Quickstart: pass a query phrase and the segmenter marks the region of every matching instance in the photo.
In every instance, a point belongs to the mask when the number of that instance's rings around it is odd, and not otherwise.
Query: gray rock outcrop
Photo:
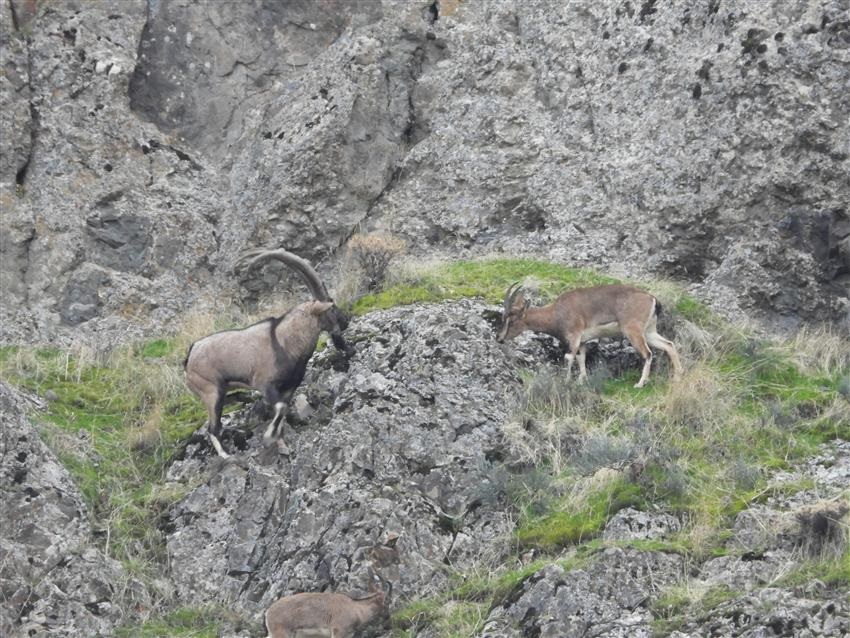
[[[611,548],[594,558],[587,567],[568,571],[557,565],[548,566],[525,581],[509,601],[492,611],[481,635],[504,638],[533,635],[575,638],[587,636],[630,637],[648,637],[652,635],[651,616],[646,604],[652,595],[681,579],[684,563],[682,557],[668,554]]]
[[[850,54],[848,7],[840,0],[793,0],[777,5],[751,0],[644,2],[389,0],[335,2],[333,12],[314,2],[189,3],[183,0],[33,3],[25,0],[2,0],[2,236],[3,340],[47,340],[78,329],[123,339],[123,331],[159,330],[187,307],[212,307],[217,298],[257,296],[235,288],[234,257],[253,245],[284,245],[316,261],[331,261],[335,250],[357,229],[389,229],[409,239],[420,255],[494,252],[525,253],[628,275],[675,277],[692,283],[694,292],[728,314],[756,314],[789,326],[804,320],[847,320],[850,267],[850,164],[850,108],[846,67]]]
[[[150,601],[143,585],[127,576],[119,563],[106,557],[96,548],[86,506],[80,493],[67,471],[40,439],[38,433],[22,410],[21,404],[28,405],[25,397],[0,382],[0,411],[3,421],[0,430],[0,588],[0,634],[7,636],[82,636],[109,635],[134,602],[149,607]]]
[[[166,526],[170,573],[181,601],[198,604],[225,600],[247,613],[258,614],[279,596],[305,590],[339,589],[365,593],[371,567],[393,582],[393,596],[402,600],[446,587],[446,565],[462,570],[479,560],[483,548],[496,555],[508,551],[511,523],[493,467],[503,455],[499,429],[511,404],[503,399],[507,388],[518,382],[514,367],[494,339],[491,325],[482,317],[487,307],[470,300],[438,306],[415,306],[374,313],[353,322],[347,332],[357,349],[345,372],[336,370],[344,363],[331,347],[316,356],[289,419],[296,426],[284,428],[284,449],[264,449],[259,439],[264,423],[255,416],[245,416],[250,430],[230,429],[224,444],[239,447],[237,462],[220,463],[203,438],[190,445],[168,473],[171,480],[203,483],[171,509]]]

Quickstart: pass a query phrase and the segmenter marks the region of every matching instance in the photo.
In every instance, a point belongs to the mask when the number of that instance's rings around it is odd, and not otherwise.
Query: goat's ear
[[[335,305],[333,302],[325,301],[314,301],[312,312],[316,315],[320,315],[326,312]]]
[[[523,316],[525,315],[529,308],[531,303],[531,300],[525,300],[524,305],[522,312]]]

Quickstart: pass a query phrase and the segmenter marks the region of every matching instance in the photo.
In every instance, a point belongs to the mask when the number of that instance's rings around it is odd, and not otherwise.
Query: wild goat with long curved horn
[[[496,338],[500,343],[512,339],[526,330],[549,334],[569,347],[567,377],[571,375],[573,360],[577,355],[580,371],[579,382],[587,379],[585,363],[586,348],[584,342],[601,337],[626,336],[644,359],[642,374],[635,387],[642,387],[647,381],[653,356],[650,346],[664,350],[672,362],[675,379],[681,375],[682,367],[674,343],[658,334],[656,324],[661,307],[654,295],[628,285],[604,285],[564,292],[553,303],[540,307],[531,307],[519,284],[514,284],[506,291],[502,324]]]
[[[261,392],[266,402],[275,409],[275,414],[265,431],[264,440],[267,444],[279,436],[284,410],[294,391],[303,380],[307,364],[315,349],[321,332],[328,331],[335,346],[348,355],[350,350],[342,335],[349,322],[347,314],[335,305],[318,275],[307,261],[285,250],[267,250],[257,249],[243,253],[236,265],[249,269],[271,260],[280,261],[300,274],[315,299],[302,303],[283,315],[266,319],[245,328],[217,332],[196,341],[190,346],[184,364],[188,388],[204,403],[208,413],[210,439],[218,454],[225,458],[229,456],[223,449],[219,440],[221,429],[221,416],[228,388],[248,388]]]

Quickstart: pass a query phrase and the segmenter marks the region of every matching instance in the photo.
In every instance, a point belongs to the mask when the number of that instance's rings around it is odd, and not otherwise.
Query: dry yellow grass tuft
[[[161,427],[163,419],[163,407],[161,403],[158,403],[146,412],[144,421],[141,427],[129,432],[128,437],[132,449],[141,450],[154,448],[162,442],[162,434]]]
[[[687,428],[692,431],[702,431],[721,427],[727,422],[734,409],[734,397],[730,395],[728,383],[717,370],[712,369],[702,361],[696,361],[684,374],[679,382],[669,384],[661,400],[660,409],[672,425]]]
[[[549,461],[553,472],[558,473],[564,468],[566,461],[565,454],[569,448],[573,448],[578,434],[584,431],[593,421],[591,417],[595,398],[591,390],[585,386],[568,383],[564,375],[558,372],[544,371],[532,377],[527,381],[524,392],[511,416],[502,426],[502,432],[510,453],[522,462],[537,464],[545,459]]]
[[[382,288],[387,279],[389,263],[405,253],[407,246],[405,241],[391,234],[390,233],[355,234],[347,242],[337,274],[334,288],[337,302],[343,304],[352,302],[365,292],[374,292]]]
[[[791,338],[787,344],[796,365],[803,371],[810,374],[817,374],[830,375],[836,373],[850,373],[850,336],[844,331],[828,326],[814,328],[805,327],[801,329]]]

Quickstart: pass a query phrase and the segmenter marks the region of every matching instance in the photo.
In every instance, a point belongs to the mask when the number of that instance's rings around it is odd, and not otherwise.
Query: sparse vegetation
[[[829,365],[811,366],[809,374],[795,363],[803,348],[728,331],[697,359],[692,361],[682,382],[639,389],[630,387],[638,371],[604,382],[600,391],[553,382],[549,370],[528,379],[514,418],[504,427],[508,443],[527,462],[548,464],[552,471],[547,492],[558,494],[541,513],[538,499],[522,496],[517,540],[546,550],[585,539],[598,531],[623,502],[638,503],[642,500],[684,515],[689,522],[690,546],[697,556],[709,554],[736,513],[765,493],[770,470],[787,467],[813,453],[817,446],[834,438],[850,438],[850,409],[839,393],[840,378],[846,373],[847,358],[837,343],[828,344],[833,356],[813,355],[812,360],[833,362]],[[629,478],[621,477],[616,490],[598,492],[599,501],[584,501],[558,485],[580,486],[582,476],[606,466],[613,468],[630,467]],[[529,501],[539,507],[528,509]]]
[[[587,552],[581,555],[575,553],[555,560],[535,561],[514,569],[495,571],[480,571],[463,574],[454,574],[452,578],[453,585],[448,591],[410,603],[394,613],[391,618],[394,636],[398,638],[416,635],[417,630],[427,627],[437,630],[437,635],[449,638],[465,638],[476,634],[482,627],[490,609],[504,600],[507,595],[529,577],[548,564],[556,563],[566,570],[577,568],[587,560]]]
[[[681,585],[670,588],[657,597],[653,602],[651,607],[655,617],[654,626],[654,635],[659,636],[668,635],[683,625],[687,617],[705,617],[714,609],[720,605],[737,597],[740,593],[724,585],[707,588],[694,588]]]
[[[246,321],[240,314],[229,308],[216,316],[197,314],[187,316],[183,329],[173,337],[156,339],[103,352],[82,344],[68,349],[0,346],[0,379],[49,399],[45,410],[33,415],[40,434],[71,474],[88,506],[95,535],[106,555],[121,561],[131,575],[151,584],[151,593],[156,595],[158,576],[165,559],[163,541],[157,525],[161,513],[195,487],[189,484],[164,484],[164,474],[173,455],[205,420],[204,408],[186,391],[181,363],[190,342],[203,334]],[[217,635],[212,624],[195,627],[160,629],[158,620],[140,634],[134,629],[125,635],[201,636]],[[172,619],[180,620],[182,611]]]
[[[422,302],[436,302],[467,297],[480,297],[494,303],[501,303],[508,285],[521,280],[526,287],[537,292],[542,301],[552,300],[565,289],[607,283],[616,283],[615,279],[587,270],[570,268],[542,261],[526,259],[491,259],[473,261],[469,260],[420,266],[408,263],[387,279],[386,287],[379,292],[367,295],[357,300],[352,307],[355,314],[364,314],[369,311]]]
[[[105,553],[144,575],[162,557],[156,519],[163,508],[181,496],[181,491],[162,487],[163,472],[176,449],[204,420],[203,410],[184,390],[179,363],[182,353],[176,352],[171,341],[158,340],[101,354],[83,347],[69,353],[51,349],[0,348],[0,374],[7,381],[52,399],[41,419],[42,435],[71,473],[88,504],[97,531],[103,533]]]
[[[117,629],[115,634],[117,638],[216,638],[221,635],[221,625],[227,620],[238,625],[242,624],[238,619],[226,618],[226,612],[219,607],[208,606],[199,608],[179,608],[160,617],[150,619],[140,624],[128,624]]]
[[[593,538],[600,532],[609,518],[618,511],[626,507],[639,507],[645,503],[641,486],[627,479],[619,472],[612,470],[601,470],[587,480],[576,480],[568,493],[552,502],[541,517],[526,513],[515,534],[521,546],[531,546],[550,551],[566,545],[579,543]]]
[[[344,308],[350,308],[365,295],[375,294],[382,290],[391,276],[389,269],[391,262],[398,262],[403,256],[407,247],[403,240],[389,233],[356,233],[348,240],[341,252],[341,257],[336,269],[333,283],[334,297],[337,304]]]
[[[605,544],[598,536],[611,516],[624,507],[650,507],[679,514],[685,526],[674,538],[631,544],[637,548],[681,553],[696,562],[723,552],[737,512],[774,496],[813,488],[809,482],[771,483],[772,474],[810,457],[825,441],[850,438],[850,341],[828,331],[803,331],[789,341],[767,339],[743,327],[729,326],[676,286],[658,286],[666,320],[675,323],[675,340],[687,365],[683,380],[674,384],[657,375],[646,388],[633,389],[639,370],[612,377],[598,369],[587,386],[569,385],[559,368],[522,373],[524,384],[502,435],[515,463],[503,485],[517,519],[514,539],[518,551],[534,548],[536,561],[513,570],[483,568],[481,573],[455,575],[451,590],[410,604],[393,614],[394,635],[412,635],[426,625],[441,636],[468,636],[481,628],[490,608],[537,570],[553,561],[572,568]],[[104,353],[81,347],[69,350],[0,347],[0,378],[51,399],[39,421],[42,435],[75,478],[102,533],[105,551],[142,578],[154,572],[163,558],[156,517],[192,487],[164,488],[162,476],[171,456],[206,417],[201,406],[185,389],[180,364],[188,344],[201,335],[247,321],[230,310],[216,322],[200,315],[189,318],[181,333]],[[373,291],[352,304],[356,315],[401,304],[475,296],[499,304],[507,287],[516,280],[536,291],[540,301],[549,301],[565,288],[614,282],[610,277],[532,260],[490,259],[387,270],[376,261]],[[807,554],[800,568],[775,583],[792,588],[816,577],[831,587],[850,587],[846,520],[828,528],[829,559],[821,549]],[[159,619],[119,630],[118,636],[216,636],[221,618],[204,610],[177,610]],[[666,592],[651,605],[661,632],[680,625],[684,609],[709,611],[736,593],[729,590],[698,591],[683,585]]]

